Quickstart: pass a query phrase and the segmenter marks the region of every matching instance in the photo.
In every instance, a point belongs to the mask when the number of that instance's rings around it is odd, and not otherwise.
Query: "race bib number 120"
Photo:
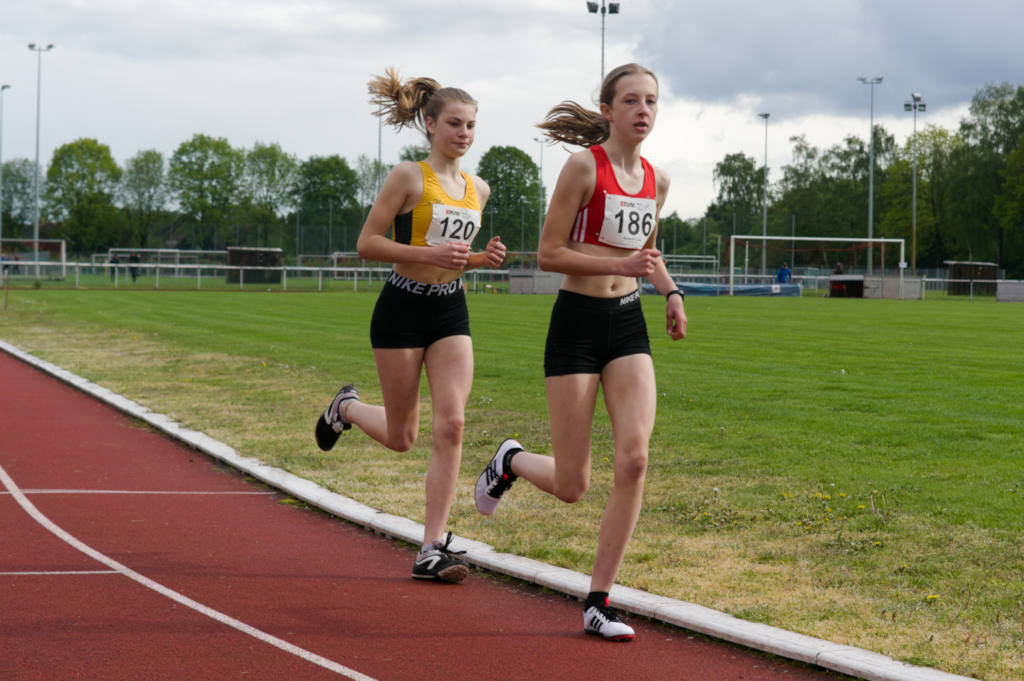
[[[480,226],[481,213],[467,208],[436,203],[433,206],[432,219],[426,234],[426,244],[433,246],[440,245],[449,241],[462,241],[470,244]]]
[[[626,249],[637,250],[643,247],[654,229],[656,212],[656,203],[655,199],[606,194],[604,218],[599,238],[601,242],[610,246]]]

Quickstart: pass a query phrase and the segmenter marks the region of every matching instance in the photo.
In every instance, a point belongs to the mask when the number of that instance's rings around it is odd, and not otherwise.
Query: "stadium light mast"
[[[3,218],[2,212],[3,202],[3,168],[2,145],[3,137],[2,133],[3,129],[3,92],[11,86],[7,84],[0,84],[0,256],[2,256],[3,250],[2,246],[3,228],[2,220]],[[3,272],[0,272],[0,277],[2,277]]]
[[[911,93],[911,99],[904,103],[904,111],[913,111],[913,125],[912,146],[913,164],[912,187],[912,213],[911,246],[911,275],[916,276],[916,221],[917,211],[916,207],[917,181],[917,160],[916,129],[916,115],[918,111],[924,112],[927,108],[920,93]]]
[[[39,193],[40,167],[39,158],[40,124],[41,92],[41,58],[43,53],[51,50],[55,45],[50,43],[45,46],[29,43],[28,49],[37,53],[37,106],[35,148],[34,210],[33,248],[35,268],[35,276],[37,280],[40,274],[39,263],[39,238],[40,216]]]
[[[601,0],[600,7],[597,2],[588,0],[586,3],[588,12],[594,14],[600,12],[601,16],[601,64],[600,81],[603,81],[605,74],[604,60],[605,48],[605,20],[606,14],[619,14],[620,2],[610,2],[606,4],[604,0]]]
[[[873,239],[873,180],[874,156],[873,111],[873,93],[875,85],[882,82],[883,77],[879,76],[873,77],[864,77],[862,76],[857,79],[862,83],[870,86],[870,93],[869,154],[869,185],[868,208],[868,239]],[[871,275],[873,267],[873,252],[872,243],[869,241],[867,253],[867,274]]]
[[[767,191],[767,179],[768,175],[767,156],[768,126],[768,121],[770,114],[766,112],[757,114],[760,118],[764,119],[765,127],[764,175],[762,209],[762,235],[767,236],[767,205],[766,201]],[[761,271],[762,275],[767,274],[766,265],[766,248],[767,240],[762,240],[761,263]]]
[[[539,160],[539,181],[538,214],[538,245],[543,222],[544,194],[543,171],[543,151],[545,140],[541,137],[534,137],[534,141],[539,143],[540,147]]]

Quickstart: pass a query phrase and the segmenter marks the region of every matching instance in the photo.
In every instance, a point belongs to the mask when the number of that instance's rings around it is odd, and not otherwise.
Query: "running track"
[[[487,680],[650,680],[752,681],[837,679],[835,674],[721,643],[636,617],[627,619],[639,632],[636,640],[621,645],[583,635],[579,602],[479,570],[461,585],[426,584],[408,577],[415,550],[324,514],[286,503],[287,497],[186,446],[160,435],[109,406],[0,351],[0,678],[5,681],[266,679]]]

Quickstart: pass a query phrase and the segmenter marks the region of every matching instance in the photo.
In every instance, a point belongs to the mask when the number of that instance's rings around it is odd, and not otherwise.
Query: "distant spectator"
[[[833,274],[840,275],[844,274],[844,267],[842,262],[837,262],[837,263],[833,272]]]
[[[792,283],[792,273],[788,265],[788,262],[783,262],[781,266],[778,269],[776,275],[776,283]]]
[[[110,275],[111,279],[115,279],[116,277],[117,268],[120,262],[116,254],[113,254],[108,262],[111,266]]]
[[[129,267],[129,271],[131,278],[132,282],[135,283],[139,272],[138,264],[140,263],[140,259],[136,252],[131,252],[129,259],[130,266]]]

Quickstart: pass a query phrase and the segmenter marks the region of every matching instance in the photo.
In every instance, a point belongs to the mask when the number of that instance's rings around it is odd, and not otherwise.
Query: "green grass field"
[[[689,338],[674,344],[665,336],[662,299],[645,296],[658,382],[659,402],[643,514],[619,579],[624,584],[726,611],[737,616],[880,652],[910,662],[989,680],[1024,677],[1024,360],[1024,306],[947,297],[922,301],[805,298],[689,298]],[[355,431],[346,432],[336,450],[325,456],[313,444],[312,423],[342,382],[354,381],[369,402],[379,398],[367,330],[375,294],[331,288],[327,294],[23,289],[10,291],[9,308],[0,315],[0,337],[280,467],[377,508],[422,521],[423,477],[430,445],[428,395],[424,381],[421,439],[410,453],[391,453]],[[533,450],[550,452],[541,364],[551,296],[470,295],[477,373],[467,415],[463,468],[450,529],[506,550],[589,573],[598,522],[610,484],[610,428],[603,414],[595,422],[593,485],[585,500],[572,507],[559,504],[524,484],[514,487],[495,518],[478,517],[472,502],[472,483],[499,441],[514,434]]]

